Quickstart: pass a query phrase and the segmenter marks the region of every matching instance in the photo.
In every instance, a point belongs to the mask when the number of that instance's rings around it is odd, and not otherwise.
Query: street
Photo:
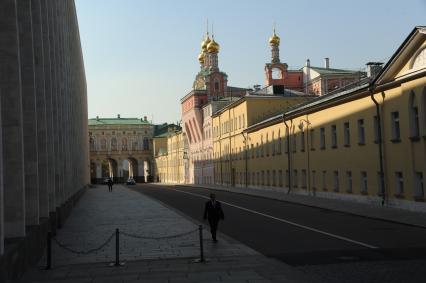
[[[383,221],[322,209],[257,197],[220,191],[215,191],[218,200],[222,202],[226,220],[219,223],[219,231],[243,243],[267,256],[278,259],[310,274],[314,274],[330,282],[374,282],[369,279],[387,282],[399,282],[405,278],[404,282],[422,282],[419,278],[424,278],[425,272],[423,267],[426,262],[426,229]],[[150,185],[135,186],[133,189],[154,198],[196,220],[202,221],[204,205],[210,193],[208,189],[197,188]],[[360,276],[366,276],[361,281]]]

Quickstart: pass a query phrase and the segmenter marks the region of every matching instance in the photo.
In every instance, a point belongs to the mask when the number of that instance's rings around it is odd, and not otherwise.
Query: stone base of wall
[[[28,226],[26,228],[26,236],[22,238],[6,238],[4,254],[0,256],[0,282],[6,282],[7,279],[16,279],[20,278],[28,267],[37,264],[45,251],[47,243],[47,234],[49,230],[54,234],[56,234],[56,230],[61,228],[70,214],[72,209],[86,190],[87,186],[72,196],[62,206],[57,208],[55,212],[51,212],[49,218],[40,218],[40,225]]]

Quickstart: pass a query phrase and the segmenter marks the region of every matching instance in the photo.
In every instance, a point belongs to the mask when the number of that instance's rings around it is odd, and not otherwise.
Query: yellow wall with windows
[[[376,109],[369,92],[365,89],[364,93],[358,93],[358,97],[332,104],[321,110],[312,109],[299,115],[294,114],[285,119],[289,130],[284,124],[283,118],[278,116],[274,121],[246,130],[247,144],[247,170],[244,152],[240,154],[240,148],[245,148],[243,135],[234,136],[226,139],[215,138],[215,155],[223,160],[216,160],[217,168],[226,168],[226,174],[236,173],[223,182],[227,184],[235,178],[235,186],[246,186],[246,173],[248,187],[281,188],[286,191],[289,189],[288,158],[290,156],[291,190],[301,193],[327,195],[334,198],[344,195],[354,198],[361,198],[377,201],[382,201],[382,191],[380,185],[380,171],[378,137],[378,127],[375,121]],[[384,91],[375,92],[374,96],[380,103],[383,140],[383,150],[385,193],[385,201],[394,200],[424,200],[424,179],[426,175],[426,77],[421,77]],[[397,111],[399,122],[399,137],[394,137],[395,123],[392,118]],[[290,134],[290,155],[287,153],[287,130]],[[229,145],[232,155],[224,158],[223,152],[227,150]],[[324,146],[322,146],[320,131],[324,131]],[[335,139],[333,132],[335,126]]]

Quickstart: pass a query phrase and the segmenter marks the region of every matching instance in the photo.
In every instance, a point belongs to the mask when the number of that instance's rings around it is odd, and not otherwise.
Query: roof
[[[259,89],[258,89],[249,94],[249,95],[262,96],[268,95],[285,96],[304,96],[308,95],[302,92],[286,88],[285,87],[284,85],[270,85],[263,88]]]
[[[141,118],[92,118],[88,120],[88,124],[89,126],[108,125],[150,125],[152,124],[148,121],[144,120]]]
[[[182,128],[179,125],[173,124],[164,123],[160,125],[155,125],[154,130],[154,137],[158,138],[161,137],[167,137],[170,133],[170,131],[176,132],[177,131],[181,131]]]
[[[331,68],[327,68],[311,66],[310,69],[312,69],[317,72],[321,75],[329,75],[334,74],[332,75],[339,74],[353,74],[360,73],[360,71],[351,70],[337,69]]]

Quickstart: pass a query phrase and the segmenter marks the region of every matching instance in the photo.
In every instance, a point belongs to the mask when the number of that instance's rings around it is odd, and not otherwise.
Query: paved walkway
[[[288,194],[282,190],[281,190],[246,188],[214,185],[204,185],[199,184],[195,185],[180,185],[178,186],[201,187],[213,190],[220,190],[274,199],[310,206],[339,211],[356,215],[378,219],[405,224],[418,226],[426,228],[426,213],[414,212],[390,207],[367,204],[343,200],[332,199],[315,196],[311,196],[296,194]]]
[[[117,184],[111,194],[104,185],[87,190],[73,211],[63,228],[59,230],[56,239],[63,247],[53,241],[53,269],[44,272],[45,258],[42,259],[37,267],[27,272],[21,282],[153,282],[307,282],[306,275],[278,261],[266,258],[248,247],[224,235],[220,235],[218,245],[211,242],[209,232],[205,230],[204,237],[205,257],[209,259],[207,263],[194,263],[194,259],[199,258],[199,250],[198,223],[179,214],[158,202],[144,195]],[[115,256],[115,237],[111,237],[116,228],[120,228],[120,260],[127,262],[123,267],[108,267],[109,263],[114,262]],[[187,235],[158,240],[150,239],[141,239],[125,236],[122,232],[145,237],[161,237],[181,234],[193,231]],[[80,251],[84,252],[98,247],[110,238],[110,242],[100,249],[88,254],[77,254],[67,250]],[[200,203],[200,214],[203,209],[203,203]]]

